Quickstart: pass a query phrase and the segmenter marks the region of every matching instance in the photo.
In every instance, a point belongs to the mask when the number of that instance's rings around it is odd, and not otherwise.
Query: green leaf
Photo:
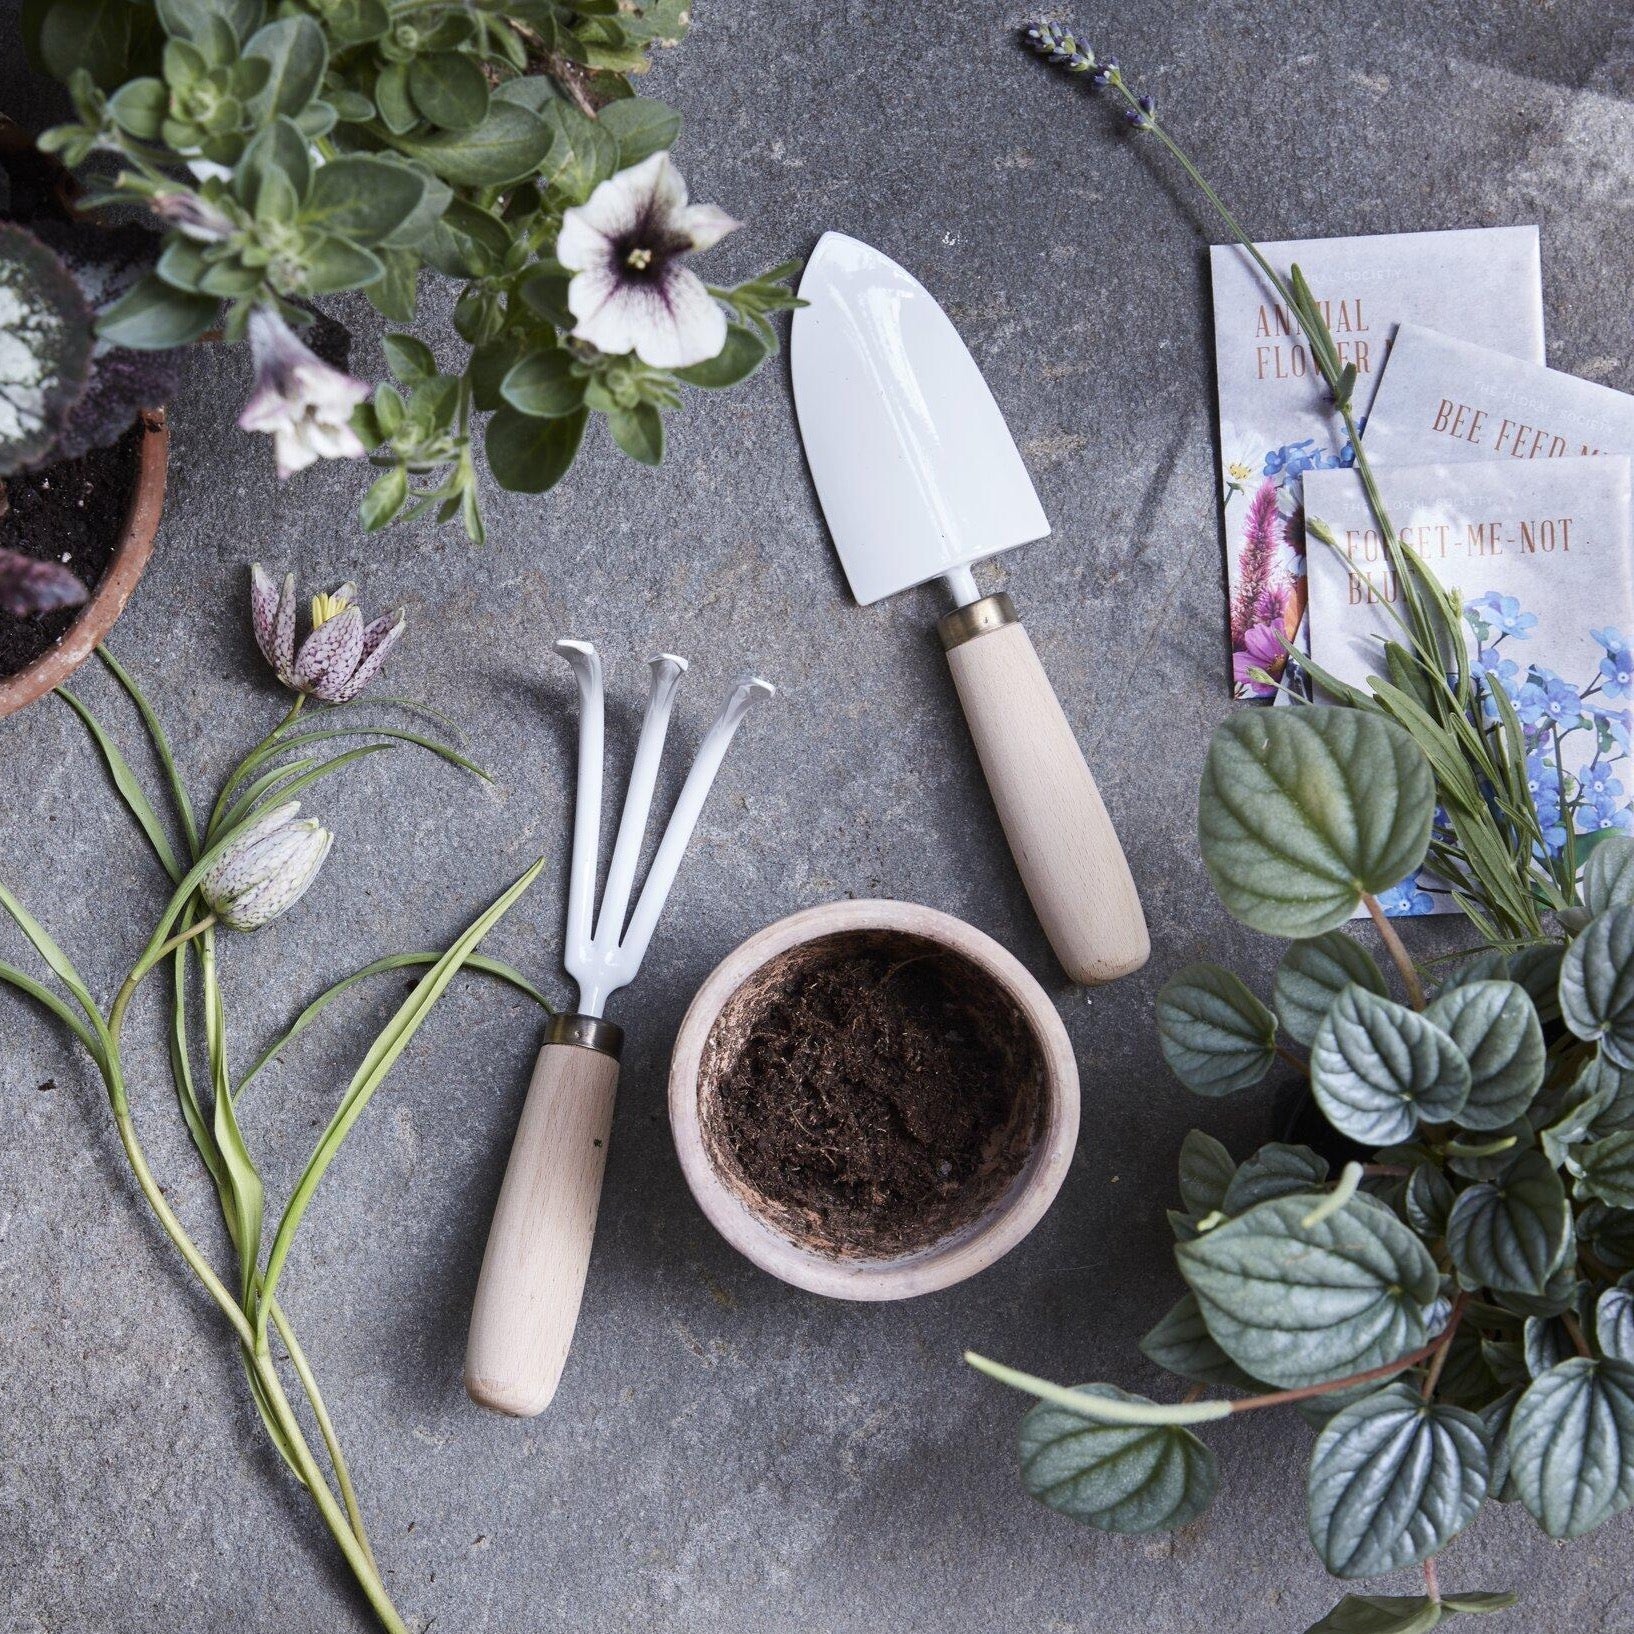
[[[414,129],[419,120],[418,113],[409,95],[408,80],[409,68],[407,63],[387,63],[376,78],[373,94],[383,122],[392,135],[401,136]]]
[[[436,375],[438,371],[434,356],[429,346],[422,340],[410,334],[388,333],[382,337],[382,346],[388,368],[397,379],[411,387]]]
[[[479,62],[475,57],[456,51],[428,52],[415,58],[409,68],[408,89],[417,110],[431,124],[447,131],[462,132],[473,130],[481,125],[489,110],[489,87]]]
[[[656,406],[649,402],[643,402],[628,410],[618,410],[607,415],[608,427],[615,443],[629,457],[647,466],[656,467],[662,462],[664,446],[664,429],[661,415]]]
[[[619,147],[616,137],[597,120],[589,117],[570,105],[557,101],[545,106],[538,116],[544,128],[553,133],[546,179],[550,187],[560,192],[573,202],[583,202],[599,183],[611,177],[619,168]]]
[[[1596,918],[1568,947],[1561,967],[1559,992],[1563,1017],[1573,1034],[1586,1040],[1599,1040],[1606,1055],[1618,1067],[1634,1068],[1634,907],[1623,907]]]
[[[768,354],[769,349],[765,340],[753,330],[737,325],[730,325],[721,351],[714,358],[672,371],[677,378],[696,387],[718,389],[734,386],[753,373]]]
[[[1634,1364],[1634,1294],[1625,1278],[1615,1286],[1604,1290],[1600,1295],[1595,1307],[1595,1336],[1601,1355],[1611,1359]]]
[[[172,288],[154,274],[148,274],[103,312],[98,319],[97,332],[102,339],[136,350],[162,350],[190,343],[215,325],[220,312],[220,301],[215,297],[191,294]]]
[[[615,139],[618,151],[617,168],[622,170],[634,166],[654,153],[672,147],[680,132],[681,118],[677,112],[652,98],[644,96],[607,104],[598,111],[598,122]]]
[[[1559,1176],[1541,1153],[1525,1149],[1514,1158],[1498,1180],[1473,1185],[1457,1196],[1446,1228],[1448,1249],[1465,1285],[1530,1295],[1542,1295],[1567,1250],[1572,1214]]]
[[[1187,1429],[1177,1426],[1133,1426],[1096,1423],[1051,1402],[1040,1402],[1025,1414],[1019,1435],[1023,1480],[1032,1496],[1071,1518],[1111,1533],[1146,1533],[1183,1527],[1208,1509],[1218,1485],[1214,1453]],[[1141,1400],[1110,1385],[1077,1386],[1078,1393],[1128,1401]]]
[[[76,713],[91,735],[103,758],[114,786],[143,833],[172,883],[179,882],[182,872],[163,824],[132,769],[115,742],[81,701],[64,686],[58,686],[57,693]]]
[[[1455,1198],[1454,1189],[1442,1171],[1435,1164],[1426,1162],[1416,1166],[1408,1180],[1403,1201],[1408,1223],[1424,1238],[1431,1241],[1445,1236],[1450,1214]]]
[[[1489,1463],[1486,1429],[1474,1414],[1457,1407],[1427,1403],[1415,1387],[1393,1382],[1336,1414],[1318,1438],[1312,1453],[1307,1486],[1307,1515],[1312,1545],[1330,1572],[1341,1578],[1372,1577],[1422,1563],[1458,1535],[1478,1513],[1487,1491]]]
[[[1443,1594],[1442,1604],[1446,1612],[1479,1615],[1494,1614],[1508,1609],[1516,1604],[1517,1598],[1514,1593],[1506,1591],[1467,1591],[1459,1594]]]
[[[1590,856],[1581,878],[1581,893],[1584,904],[1592,914],[1597,916],[1618,908],[1634,906],[1634,837],[1609,833]]]
[[[1595,1122],[1612,1104],[1619,1094],[1622,1072],[1607,1064],[1597,1052],[1572,1082],[1554,1110],[1551,1120],[1539,1129],[1538,1136],[1542,1150],[1552,1165],[1558,1167],[1566,1162],[1573,1146],[1585,1139]]]
[[[396,516],[408,498],[408,482],[405,468],[394,466],[382,474],[366,492],[360,504],[360,520],[366,532],[377,531],[390,523]]]
[[[1575,1357],[1554,1368],[1530,1385],[1513,1410],[1508,1439],[1512,1476],[1522,1502],[1550,1537],[1569,1538],[1585,1534],[1634,1503],[1634,1364],[1619,1360]]]
[[[169,90],[159,78],[142,77],[127,81],[108,99],[108,111],[123,130],[142,141],[153,142],[158,140],[163,122],[169,110]]]
[[[1210,746],[1199,796],[1199,825],[1204,860],[1222,902],[1233,915],[1261,932],[1298,938],[1314,936],[1350,918],[1364,894],[1389,889],[1424,860],[1435,802],[1434,779],[1422,753],[1403,729],[1379,716],[1332,707],[1316,707],[1240,711],[1217,728]]]
[[[141,12],[126,0],[53,0],[40,19],[36,38],[39,57],[46,70],[59,81],[68,82],[76,71],[85,70],[102,89],[112,89],[130,76],[132,31]]]
[[[550,150],[551,132],[539,117],[513,103],[494,100],[481,124],[468,132],[447,132],[432,136],[398,136],[395,143],[401,151],[424,162],[439,177],[457,187],[496,187],[521,179],[536,170]]]
[[[546,418],[555,418],[577,413],[584,405],[585,380],[575,369],[573,355],[564,348],[554,346],[528,353],[512,366],[501,381],[499,392],[504,401],[523,414]]]
[[[1421,1119],[1441,1123],[1459,1114],[1470,1092],[1470,1068],[1450,1036],[1426,1017],[1362,987],[1351,986],[1341,994],[1322,1023],[1310,1048],[1311,1093],[1329,1122],[1342,1133],[1367,1145],[1380,1146],[1406,1141]]]
[[[4,344],[0,351],[0,472],[11,472],[48,457],[67,418],[83,394],[91,374],[92,314],[72,274],[57,256],[24,228],[0,221],[0,298],[5,302]]]
[[[1236,1170],[1236,1164],[1225,1147],[1213,1137],[1195,1128],[1184,1137],[1179,1154],[1179,1188],[1183,1202],[1194,1215],[1203,1216],[1222,1210],[1225,1196]]]
[[[1176,1375],[1212,1386],[1250,1390],[1257,1388],[1257,1383],[1223,1352],[1210,1334],[1195,1296],[1188,1291],[1154,1328],[1140,1342],[1141,1351],[1157,1365]]]
[[[306,242],[304,286],[310,294],[326,294],[361,288],[381,278],[384,272],[383,262],[372,252],[334,235],[323,235]]]
[[[1524,947],[1509,958],[1509,974],[1530,996],[1541,1023],[1546,1024],[1560,1017],[1559,980],[1565,949],[1559,942]]]
[[[264,221],[270,214],[284,220],[293,220],[294,208],[305,198],[312,183],[311,155],[308,143],[292,120],[280,117],[269,122],[248,145],[235,168],[233,187],[239,201]],[[263,194],[281,181],[284,185],[282,196],[286,205],[270,211]]]
[[[1538,1018],[1526,990],[1509,980],[1480,980],[1459,985],[1434,999],[1423,1014],[1450,1036],[1470,1066],[1470,1094],[1456,1116],[1462,1128],[1486,1131],[1505,1127],[1526,1112],[1543,1083],[1547,1052]]]
[[[260,23],[264,10],[261,0],[157,0],[157,12],[162,27],[167,35],[196,41],[205,38],[217,19],[226,23],[235,41],[241,42],[248,38]]]
[[[340,45],[357,45],[381,38],[390,28],[390,16],[382,0],[328,0],[323,9],[324,23],[333,39]]]
[[[361,155],[344,155],[320,166],[313,177],[310,195],[300,214],[303,223],[322,232],[338,235],[358,245],[373,246],[392,236],[410,219],[423,200],[427,187],[426,178],[407,165]]]
[[[1284,1196],[1309,1195],[1320,1190],[1329,1172],[1328,1161],[1307,1146],[1272,1143],[1263,1147],[1238,1168],[1227,1189],[1221,1207],[1226,1214],[1236,1216],[1263,1202]]]
[[[489,466],[500,485],[511,492],[540,493],[552,488],[570,468],[582,438],[587,416],[584,410],[566,417],[543,419],[523,414],[508,405],[495,413],[486,429],[485,446]]]
[[[1292,942],[1279,965],[1274,984],[1273,1003],[1283,1026],[1298,1043],[1309,1047],[1332,1004],[1346,987],[1354,984],[1380,996],[1387,996],[1386,981],[1369,952],[1345,932],[1334,930],[1313,938]]]
[[[1364,1596],[1346,1595],[1329,1614],[1307,1629],[1305,1634],[1427,1634],[1442,1621],[1442,1606],[1424,1596]]]
[[[1437,1295],[1439,1279],[1433,1260],[1419,1239],[1381,1204],[1362,1193],[1328,1217],[1306,1223],[1321,1198],[1315,1194],[1268,1201],[1176,1248],[1177,1261],[1219,1347],[1250,1375],[1274,1386],[1293,1388],[1332,1380],[1388,1363],[1424,1344],[1426,1311]]]
[[[1218,1098],[1259,1082],[1273,1063],[1277,1018],[1235,975],[1215,965],[1194,964],[1183,967],[1159,992],[1156,1009],[1159,1040],[1168,1066],[1186,1087],[1196,1093]]]
[[[1575,1190],[1580,1197],[1596,1198],[1615,1208],[1634,1209],[1634,1131],[1622,1131],[1576,1149],[1572,1154],[1571,1166],[1577,1175]]]
[[[524,305],[558,329],[572,330],[576,321],[567,303],[571,275],[557,264],[553,264],[539,268],[524,279],[520,291]]]
[[[251,37],[244,49],[245,57],[265,59],[271,70],[264,88],[252,98],[248,109],[258,122],[279,114],[293,118],[300,114],[316,95],[328,66],[328,50],[322,29],[309,15],[297,14],[268,23]]]

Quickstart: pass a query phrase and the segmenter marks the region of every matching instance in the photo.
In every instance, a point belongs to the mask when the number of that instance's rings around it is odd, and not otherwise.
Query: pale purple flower
[[[365,383],[323,362],[302,343],[280,315],[272,307],[258,306],[249,317],[249,337],[256,374],[255,386],[238,422],[241,429],[266,432],[273,435],[278,474],[281,480],[322,458],[361,458],[367,451],[351,425],[352,410],[370,394]]]
[[[328,703],[343,703],[357,696],[376,674],[404,628],[405,616],[399,608],[367,624],[355,604],[356,587],[349,583],[313,598],[311,630],[296,649],[296,583],[294,574],[287,574],[280,588],[259,564],[252,564],[251,618],[258,647],[285,686]]]
[[[555,250],[559,263],[575,274],[569,285],[567,305],[578,322],[572,334],[606,354],[635,354],[655,368],[683,368],[717,356],[726,342],[727,319],[700,278],[680,263],[688,251],[708,249],[740,224],[716,206],[688,205],[686,183],[662,151],[600,183],[585,204],[566,210]]]
[[[199,889],[220,922],[233,930],[248,931],[260,928],[292,907],[311,885],[331,848],[333,836],[314,819],[296,820],[300,802],[289,802],[252,824],[233,840],[200,881]]]
[[[1258,624],[1250,627],[1243,635],[1240,648],[1233,655],[1234,682],[1252,697],[1273,697],[1277,689],[1256,678],[1251,672],[1261,669],[1274,675],[1285,658],[1281,624]]]
[[[202,196],[192,191],[160,191],[149,200],[149,208],[186,237],[197,242],[220,242],[231,236],[235,229],[233,221],[221,210]]]
[[[74,574],[57,562],[32,558],[10,549],[0,548],[0,609],[16,618],[29,618],[59,609],[83,604],[88,598],[86,587]]]

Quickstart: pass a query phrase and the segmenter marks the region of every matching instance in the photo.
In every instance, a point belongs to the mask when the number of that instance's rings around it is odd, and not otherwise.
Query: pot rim
[[[25,667],[0,681],[0,720],[19,711],[62,683],[90,656],[122,614],[151,557],[164,499],[167,472],[169,433],[163,409],[143,410],[136,419],[143,432],[139,446],[137,471],[123,525],[103,580],[60,640]]]
[[[701,1210],[727,1241],[762,1270],[806,1291],[853,1301],[882,1301],[913,1297],[947,1288],[988,1267],[1017,1245],[1042,1218],[1062,1186],[1075,1151],[1080,1117],[1079,1077],[1071,1041],[1052,1000],[1026,967],[994,939],[960,919],[923,905],[887,899],[840,900],[801,910],[757,932],[725,957],[706,978],[683,1017],[672,1054],[667,1096],[672,1132],[684,1177]],[[754,972],[794,947],[839,933],[872,930],[896,931],[932,941],[989,976],[1021,1012],[1038,1049],[1042,1070],[1043,1119],[1020,1176],[977,1222],[926,1248],[886,1260],[840,1260],[800,1245],[751,1209],[723,1178],[704,1140],[697,1085],[706,1041],[724,1006]]]

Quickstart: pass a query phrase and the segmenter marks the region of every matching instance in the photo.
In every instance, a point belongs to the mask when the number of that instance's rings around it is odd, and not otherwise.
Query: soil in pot
[[[120,540],[137,475],[143,431],[139,422],[114,445],[90,451],[83,457],[4,479],[5,508],[0,517],[0,545],[34,558],[61,562],[93,593],[102,580]],[[19,619],[0,609],[0,678],[20,672],[59,641],[79,615],[81,608],[65,608],[38,618]]]
[[[792,950],[758,971],[723,1009],[706,1046],[704,1132],[713,1159],[755,1210],[808,1246],[841,1258],[890,1258],[928,1247],[981,1217],[1017,1177],[1029,1155],[1041,1109],[1041,1065],[1025,1019],[992,982],[933,944],[894,933],[834,936]]]

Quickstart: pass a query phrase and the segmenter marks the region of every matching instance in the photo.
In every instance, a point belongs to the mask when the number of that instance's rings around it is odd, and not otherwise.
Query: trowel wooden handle
[[[468,1394],[483,1407],[523,1417],[541,1413],[555,1394],[571,1344],[590,1260],[617,1085],[619,1029],[588,1017],[558,1016],[538,1057],[492,1221],[470,1325],[464,1377]],[[576,1035],[587,1042],[561,1041]]]
[[[1145,964],[1151,945],[1139,897],[1119,842],[1087,764],[1036,653],[1007,595],[999,594],[973,603],[944,618],[938,628],[979,758],[1019,871],[1039,919],[1063,967],[1077,982],[1096,983],[1112,980]]]

